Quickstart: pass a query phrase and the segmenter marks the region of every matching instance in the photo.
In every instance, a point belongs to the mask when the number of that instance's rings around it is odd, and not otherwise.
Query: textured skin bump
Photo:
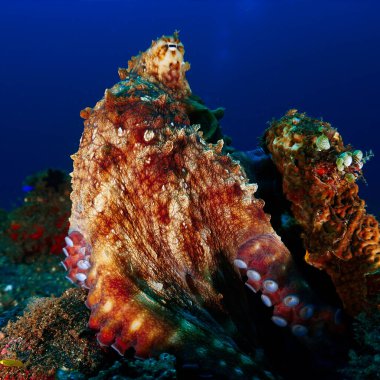
[[[358,186],[355,180],[363,175],[361,169],[364,162],[361,152],[355,151],[349,146],[345,146],[339,133],[328,123],[313,119],[299,113],[295,110],[291,110],[282,118],[272,124],[265,134],[265,142],[274,162],[282,175],[284,193],[292,204],[293,214],[303,229],[303,238],[307,253],[305,258],[308,263],[327,272],[332,279],[347,312],[354,315],[374,305],[375,297],[379,290],[380,242],[379,226],[374,216],[367,214],[365,210],[365,202],[358,196]],[[320,150],[319,142],[321,138],[329,140],[328,148]]]

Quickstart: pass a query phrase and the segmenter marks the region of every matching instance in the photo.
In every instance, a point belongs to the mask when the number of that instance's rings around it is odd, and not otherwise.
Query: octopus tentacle
[[[237,259],[233,260],[235,265],[247,278],[245,285],[255,293],[260,292],[262,301],[267,307],[273,307],[272,322],[281,327],[289,326],[294,335],[299,336],[309,335],[309,326],[318,322],[335,323],[334,314],[338,311],[326,306],[315,307],[316,302],[312,300],[312,293],[309,287],[295,268],[291,255],[278,236],[274,234],[263,234],[250,239],[238,249]]]

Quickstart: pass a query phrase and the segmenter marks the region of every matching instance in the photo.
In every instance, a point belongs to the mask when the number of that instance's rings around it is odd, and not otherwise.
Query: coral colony
[[[178,362],[194,363],[226,378],[250,378],[271,379],[276,377],[271,368],[261,360],[253,323],[251,300],[255,296],[269,309],[273,328],[288,332],[309,349],[342,333],[339,309],[319,300],[314,289],[297,266],[290,252],[272,227],[269,216],[264,210],[264,201],[255,197],[257,185],[250,182],[242,165],[230,153],[234,151],[220,132],[218,121],[223,113],[221,109],[210,111],[191,91],[185,75],[190,66],[184,59],[184,48],[176,33],[152,42],[150,49],[129,60],[128,69],[119,69],[121,81],[105,92],[105,96],[92,108],[85,108],[80,114],[86,121],[78,152],[73,157],[70,229],[65,241],[63,264],[69,280],[83,288],[82,297],[90,311],[88,324],[101,347],[112,347],[120,356],[132,350],[137,357],[157,356],[165,352],[175,353]],[[291,203],[292,214],[302,230],[307,263],[324,271],[330,276],[345,311],[352,316],[377,307],[379,252],[379,232],[377,220],[365,212],[365,202],[359,198],[356,180],[362,177],[362,166],[368,157],[344,144],[339,133],[328,124],[292,110],[281,119],[272,123],[262,138],[263,149],[270,154],[282,177],[283,193]]]
[[[380,279],[378,271],[380,262],[379,226],[374,216],[366,213],[364,201],[359,198],[356,180],[361,177],[363,164],[367,159],[360,150],[356,150],[344,145],[340,134],[328,123],[312,119],[293,110],[280,120],[273,123],[265,135],[266,144],[278,169],[283,177],[283,191],[291,203],[293,214],[303,229],[303,238],[306,251],[305,262],[327,272],[333,281],[336,290],[343,303],[345,311],[353,315],[376,305]],[[294,124],[294,118],[299,121]]]

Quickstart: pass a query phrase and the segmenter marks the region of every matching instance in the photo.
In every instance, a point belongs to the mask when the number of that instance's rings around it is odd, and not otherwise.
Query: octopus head
[[[173,90],[181,95],[188,95],[190,92],[190,88],[185,76],[186,71],[190,69],[190,64],[184,61],[184,47],[178,37],[178,33],[176,32],[171,36],[163,36],[152,43],[150,48],[136,57],[133,57],[129,63],[128,70],[155,82],[159,82],[169,89]]]

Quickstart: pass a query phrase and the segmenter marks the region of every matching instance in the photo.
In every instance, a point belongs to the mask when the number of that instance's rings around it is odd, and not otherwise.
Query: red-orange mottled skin
[[[296,283],[290,254],[270,225],[269,218],[263,211],[263,201],[254,198],[256,184],[250,184],[241,166],[222,153],[223,141],[207,145],[197,127],[191,125],[186,110],[185,100],[191,93],[184,75],[189,65],[183,61],[183,47],[176,35],[156,40],[146,52],[131,60],[128,69],[121,72],[122,81],[112,87],[93,109],[85,109],[81,115],[87,118],[78,153],[73,155],[74,165],[70,233],[65,252],[68,257],[64,263],[69,270],[70,279],[89,289],[87,304],[91,310],[90,327],[98,330],[98,341],[105,345],[111,345],[121,353],[130,347],[134,348],[137,355],[146,355],[165,350],[185,351],[189,357],[198,350],[207,348],[227,352],[234,351],[210,315],[222,317],[232,326],[225,300],[227,296],[217,285],[218,275],[234,290],[233,298],[246,300],[242,288],[231,283],[251,269],[261,272],[261,279],[249,278],[246,284],[253,290],[261,290],[267,302],[272,302],[279,317],[285,312],[291,325],[306,323],[312,317],[302,312],[303,302],[287,308],[282,300],[294,291],[307,292],[307,286]],[[264,285],[272,284],[276,280],[280,289],[267,289]],[[245,364],[235,362],[241,369],[251,360],[246,357]],[[211,351],[197,355],[210,359]],[[239,269],[227,273],[234,263]],[[234,336],[230,327],[225,336]],[[247,318],[242,307],[241,318]]]
[[[283,177],[283,187],[284,193],[291,203],[294,216],[303,229],[303,240],[307,251],[305,258],[308,263],[328,273],[331,278],[347,312],[353,316],[376,305],[376,298],[380,288],[379,270],[380,266],[380,230],[375,217],[366,213],[364,200],[360,199],[356,179],[362,176],[363,161],[350,146],[345,146],[339,133],[328,123],[308,117],[292,109],[281,119],[272,123],[265,133],[265,141],[273,160]],[[347,166],[338,164],[338,159],[345,155],[352,157],[352,162]],[[330,142],[324,149],[318,149],[318,140],[322,136]]]

